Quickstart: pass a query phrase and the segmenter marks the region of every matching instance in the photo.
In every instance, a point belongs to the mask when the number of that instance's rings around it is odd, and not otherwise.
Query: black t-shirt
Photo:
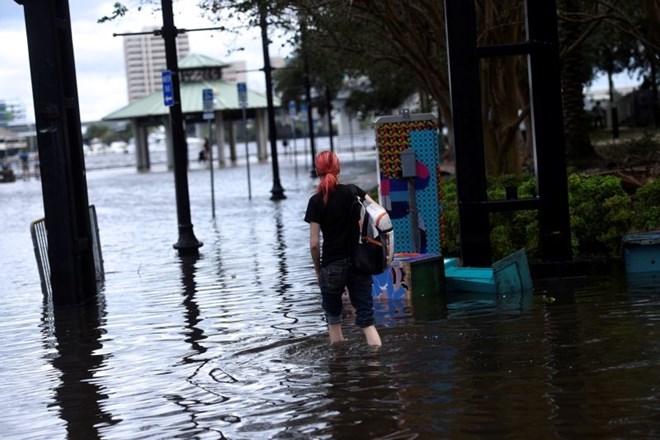
[[[357,221],[353,217],[351,208],[356,194],[363,198],[366,193],[360,188],[355,185],[338,184],[335,190],[329,197],[327,205],[323,206],[323,193],[317,193],[310,198],[304,220],[309,223],[320,223],[323,240],[321,256],[321,264],[325,267],[328,263],[350,256],[350,241],[358,232]]]

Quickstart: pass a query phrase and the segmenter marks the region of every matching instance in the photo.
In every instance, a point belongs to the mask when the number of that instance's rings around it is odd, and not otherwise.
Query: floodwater
[[[42,296],[29,233],[29,223],[43,215],[40,183],[34,180],[0,185],[0,215],[2,235],[0,289],[0,427],[3,439],[363,439],[592,438],[647,439],[660,437],[660,294],[655,287],[630,286],[621,270],[612,270],[583,279],[536,281],[534,294],[497,298],[463,294],[408,304],[376,304],[377,322],[384,345],[379,349],[368,348],[348,317],[345,345],[329,347],[308,248],[308,229],[302,218],[315,183],[303,158],[282,155],[279,164],[286,200],[271,202],[272,170],[270,163],[251,163],[252,200],[248,200],[246,165],[215,169],[216,219],[212,219],[209,170],[192,162],[188,176],[195,237],[204,243],[198,258],[181,258],[171,246],[178,240],[173,174],[160,165],[143,174],[128,166],[87,172],[89,202],[96,205],[106,274],[105,286],[94,307],[52,309]],[[375,185],[375,153],[342,154],[344,179],[369,187]]]

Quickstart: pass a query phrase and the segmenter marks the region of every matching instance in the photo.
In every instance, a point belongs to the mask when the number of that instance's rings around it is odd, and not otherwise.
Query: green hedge
[[[622,252],[622,238],[625,233],[635,230],[646,230],[660,227],[660,179],[639,188],[631,197],[624,191],[618,178],[613,176],[576,174],[568,176],[569,202],[569,211],[571,226],[571,239],[574,256],[620,256]],[[497,260],[524,246],[530,258],[539,258],[539,236],[536,210],[490,213],[492,258]],[[455,177],[443,178],[442,190],[443,210],[443,253],[447,256],[460,256],[460,240]],[[536,185],[533,176],[527,175],[519,179],[509,176],[490,180],[488,187],[488,200],[506,199],[505,187],[518,183],[518,198],[534,197]]]

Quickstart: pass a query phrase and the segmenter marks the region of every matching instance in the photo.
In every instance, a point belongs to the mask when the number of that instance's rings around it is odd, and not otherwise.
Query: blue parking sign
[[[240,83],[237,83],[237,88],[239,105],[243,108],[247,107],[247,87],[246,83],[242,82],[238,82]]]
[[[206,88],[202,90],[203,98],[203,118],[207,120],[214,118],[214,102],[213,89]]]
[[[169,107],[174,104],[173,92],[172,77],[171,71],[166,70],[162,72],[162,81],[163,91],[164,105]]]

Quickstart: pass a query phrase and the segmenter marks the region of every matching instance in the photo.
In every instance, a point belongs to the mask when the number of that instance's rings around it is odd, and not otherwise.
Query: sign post
[[[303,121],[303,132],[304,148],[305,166],[307,166],[307,126],[305,123],[307,120],[308,108],[307,104],[303,102],[301,105],[300,113],[301,121]],[[314,159],[312,156],[312,162]],[[312,173],[314,171],[312,168]],[[313,164],[312,167],[313,168]]]
[[[292,100],[288,104],[289,114],[291,122],[291,135],[293,147],[294,165],[295,173],[296,177],[298,176],[297,157],[296,145],[295,124],[297,112],[296,102]]]
[[[178,250],[180,255],[186,255],[194,256],[198,255],[198,250],[203,244],[195,237],[191,220],[187,168],[188,160],[187,153],[188,149],[185,134],[183,112],[181,103],[180,74],[177,57],[176,42],[178,31],[174,23],[172,4],[172,0],[161,0],[161,7],[163,23],[161,34],[165,47],[166,69],[169,73],[164,74],[165,83],[163,88],[171,90],[172,97],[170,101],[168,92],[164,96],[167,105],[171,102],[169,108],[171,135],[171,144],[173,152],[173,161],[179,237],[178,241],[174,244],[174,248]],[[171,87],[168,86],[171,79]]]
[[[248,142],[247,119],[246,110],[248,102],[247,99],[247,86],[245,82],[237,83],[237,89],[239,105],[241,106],[245,141],[245,157],[247,170],[248,192],[249,199],[251,200],[251,192],[250,169],[250,163],[248,147]]]
[[[213,90],[209,88],[202,89],[203,109],[203,118],[208,121],[208,129],[209,133],[208,137],[205,141],[203,148],[208,146],[210,174],[211,192],[212,218],[215,218],[215,206],[214,183],[214,169],[213,152],[212,119],[214,119],[214,101]]]

